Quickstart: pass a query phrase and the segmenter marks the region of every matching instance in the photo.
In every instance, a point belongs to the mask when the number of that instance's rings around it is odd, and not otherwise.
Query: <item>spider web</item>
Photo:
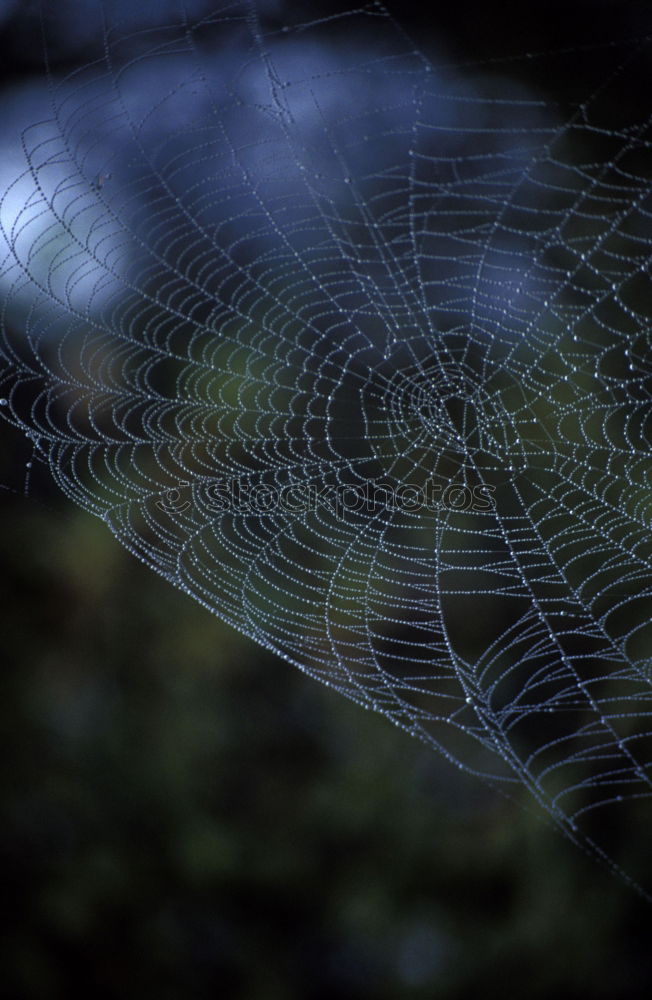
[[[440,55],[425,56],[380,3],[309,21],[281,23],[264,7],[198,5],[167,25],[104,26],[103,50],[95,61],[50,84],[50,112],[23,133],[24,171],[8,186],[0,210],[7,255],[3,268],[2,415],[23,430],[65,494],[96,516],[141,560],[243,633],[359,703],[382,713],[457,764],[507,788],[523,784],[571,838],[602,855],[595,826],[624,800],[650,795],[651,566],[650,169],[652,162],[650,119],[627,97],[651,54],[648,38],[603,44],[570,101],[516,82],[522,68],[551,74],[578,58],[577,48],[463,67]]]

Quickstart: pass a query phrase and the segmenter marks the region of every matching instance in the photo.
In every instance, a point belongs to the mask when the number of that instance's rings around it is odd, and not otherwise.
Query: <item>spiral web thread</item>
[[[231,5],[132,34],[107,26],[103,56],[51,85],[52,116],[23,134],[26,169],[3,196],[2,415],[27,433],[64,493],[102,520],[146,564],[250,637],[366,707],[374,708],[463,767],[507,786],[523,783],[570,837],[602,854],[595,826],[624,800],[650,796],[651,486],[650,247],[652,146],[649,120],[626,100],[632,78],[651,56],[648,39],[605,44],[580,98],[567,107],[512,82],[527,56],[492,66],[461,68],[424,56],[380,4],[305,23],[271,26],[252,9]],[[406,485],[445,496],[448,503],[397,503],[390,491]],[[546,72],[578,56],[572,51],[527,55],[528,67]],[[354,488],[383,485],[361,509]]]

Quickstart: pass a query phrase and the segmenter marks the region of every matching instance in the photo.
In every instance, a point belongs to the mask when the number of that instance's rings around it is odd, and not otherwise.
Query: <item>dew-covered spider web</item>
[[[2,416],[29,436],[35,454],[67,496],[96,516],[144,563],[242,632],[348,697],[383,714],[457,764],[507,789],[523,784],[572,839],[601,853],[598,831],[625,799],[645,801],[651,792],[652,517],[652,284],[652,111],[630,95],[652,57],[647,36],[463,64],[435,46],[423,51],[381,3],[310,18],[272,4],[163,4],[156,23],[103,20],[101,48],[90,64],[51,78],[48,96],[20,140],[21,168],[4,175],[1,373]],[[566,81],[558,94],[543,84],[556,76]]]

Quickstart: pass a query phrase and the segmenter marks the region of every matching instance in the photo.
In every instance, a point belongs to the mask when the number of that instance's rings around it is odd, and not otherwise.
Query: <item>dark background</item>
[[[44,470],[36,467],[25,494],[22,479],[31,448],[4,423],[0,429],[2,695],[0,717],[3,736],[0,839],[5,923],[0,991],[8,997],[67,998],[78,988],[98,997],[347,998],[505,997],[634,997],[647,995],[652,973],[650,909],[632,891],[587,859],[520,802],[507,801],[445,764],[379,717],[369,715],[256,648],[138,564],[100,524],[59,499]],[[651,26],[647,5],[586,2],[533,4],[518,14],[505,5],[401,3],[402,22],[426,45],[443,46],[460,63],[576,45],[578,58],[565,61],[566,74],[544,79],[523,60],[509,70],[558,97],[572,94],[587,72],[578,46],[644,34]],[[30,85],[44,68],[37,3],[1,7],[0,44],[5,89]],[[54,76],[92,58],[100,36],[97,4],[66,2],[47,23]],[[650,835],[624,806],[615,836],[621,860],[644,851]],[[268,21],[302,19],[302,4],[268,5]],[[650,98],[643,81],[632,80],[631,102],[645,106]],[[310,15],[335,6],[311,3]]]

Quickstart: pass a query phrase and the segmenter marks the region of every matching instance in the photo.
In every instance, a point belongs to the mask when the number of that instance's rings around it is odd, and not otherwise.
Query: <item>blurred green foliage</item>
[[[508,802],[451,767],[381,718],[366,712],[260,650],[137,563],[99,522],[69,507],[46,508],[5,493],[2,539],[3,733],[2,844],[5,918],[3,992],[13,998],[59,998],[83,990],[93,997],[232,998],[247,1000],[468,997],[632,997],[645,995],[650,976],[649,908],[518,802]],[[643,824],[629,828],[626,809],[618,836],[622,853],[646,848]]]

